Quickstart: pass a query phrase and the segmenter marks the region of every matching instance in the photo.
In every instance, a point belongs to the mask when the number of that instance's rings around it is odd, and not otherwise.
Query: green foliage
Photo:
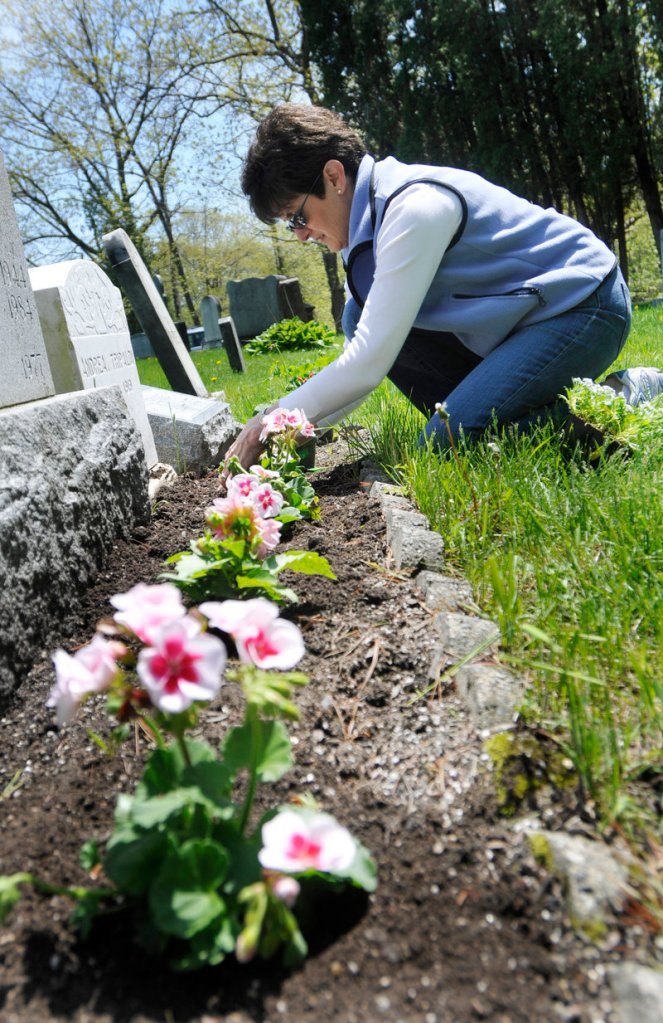
[[[658,0],[642,0],[627,4],[609,0],[598,7],[555,0],[531,0],[527,3],[489,4],[473,0],[448,0],[443,4],[413,4],[406,0],[301,0],[301,9],[314,59],[320,68],[322,101],[345,115],[364,134],[370,151],[381,157],[393,154],[406,161],[468,167],[536,202],[561,208],[587,223],[610,245],[619,235],[633,197],[639,190],[652,214],[649,229],[653,238],[661,227],[660,169],[663,140],[660,129],[662,43]]]
[[[288,367],[280,363],[276,365],[272,371],[272,377],[283,382],[286,392],[290,392],[300,386],[315,375],[318,371],[331,362],[336,356],[336,352],[322,356],[315,360]]]
[[[650,446],[663,445],[663,395],[634,407],[630,406],[621,395],[616,393],[611,387],[597,384],[591,380],[575,380],[573,386],[567,391],[566,400],[572,413],[604,435],[606,445],[612,443],[634,450],[643,450]]]
[[[571,450],[552,425],[520,439],[506,432],[473,447],[459,447],[458,460],[417,447],[421,420],[392,388],[383,387],[367,409],[371,448],[377,460],[387,466],[444,538],[447,569],[469,578],[482,611],[500,624],[504,659],[529,678],[530,686],[522,709],[526,720],[552,733],[576,768],[583,794],[594,801],[604,821],[616,820],[633,831],[660,826],[651,816],[653,767],[663,756],[663,689],[659,680],[663,641],[663,562],[661,558],[663,466],[660,427],[661,399],[641,407],[638,419],[647,424],[639,442],[631,444],[634,410],[618,409],[616,437],[627,423],[629,432],[620,436],[631,446],[591,462],[582,448]],[[635,310],[633,333],[616,367],[662,364],[660,306]]]
[[[336,332],[324,324],[314,320],[304,322],[296,316],[273,324],[246,346],[247,353],[251,355],[320,348],[328,348],[336,342]]]

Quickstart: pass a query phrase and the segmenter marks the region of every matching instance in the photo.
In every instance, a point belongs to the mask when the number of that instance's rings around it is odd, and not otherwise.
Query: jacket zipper
[[[458,299],[469,299],[516,296],[525,295],[536,295],[538,303],[541,307],[545,306],[546,302],[540,289],[533,286],[523,286],[504,293],[491,293],[477,294],[455,293],[451,297]]]

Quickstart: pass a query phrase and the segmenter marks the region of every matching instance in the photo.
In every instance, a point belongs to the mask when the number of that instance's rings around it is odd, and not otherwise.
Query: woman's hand
[[[260,434],[263,428],[262,423],[264,413],[260,413],[248,421],[227,452],[224,461],[224,467],[221,473],[220,480],[221,485],[225,487],[229,475],[228,462],[232,457],[236,457],[244,468],[248,470],[250,466],[258,462],[265,446],[260,440]]]

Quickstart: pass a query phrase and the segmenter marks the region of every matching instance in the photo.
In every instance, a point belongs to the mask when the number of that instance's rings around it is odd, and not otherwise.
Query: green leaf
[[[186,768],[182,777],[183,784],[197,787],[205,797],[215,803],[219,809],[228,811],[226,816],[233,816],[233,806],[229,801],[231,796],[232,776],[230,771],[226,765],[215,760],[210,762],[205,761]]]
[[[180,849],[173,849],[150,887],[149,902],[154,922],[161,931],[183,938],[188,938],[206,928],[226,912],[225,902],[216,890],[224,880],[227,871],[229,859],[227,851],[214,841],[207,839],[196,839],[185,843]]]
[[[182,784],[184,773],[188,767],[181,749],[177,743],[164,749],[158,749],[153,752],[148,760],[140,783],[136,790],[136,795],[139,799],[168,792]],[[199,741],[187,740],[187,749],[191,764],[216,763],[216,757],[212,748],[205,743]]]
[[[179,815],[184,809],[200,806],[212,813],[216,810],[214,804],[204,796],[200,789],[194,786],[176,788],[172,791],[143,800],[135,799],[132,807],[131,816],[132,821],[136,827],[148,830],[160,824],[164,824],[174,817]]]
[[[355,858],[345,874],[334,875],[337,876],[345,876],[357,886],[370,893],[375,891],[377,886],[377,867],[375,862],[369,852],[361,843],[357,842],[357,850]]]
[[[88,873],[100,864],[101,860],[97,842],[90,840],[84,843],[79,852],[79,862],[82,869]]]
[[[103,862],[106,875],[126,894],[138,896],[147,890],[168,848],[169,840],[165,833],[157,831],[142,833],[130,827],[117,828],[109,840]]]
[[[0,876],[0,922],[4,921],[11,910],[21,896],[20,885],[24,883],[30,883],[32,879],[31,875],[27,873],[15,873],[17,874],[6,876]]]
[[[187,951],[177,958],[170,961],[170,965],[174,970],[182,972],[218,964],[224,959],[226,955],[234,950],[236,936],[232,920],[227,915],[220,919],[216,919],[211,926],[200,931],[191,937],[188,946]]]
[[[337,578],[326,558],[313,551],[289,551],[276,555],[277,571],[288,569],[305,574],[320,575],[333,580]]]
[[[230,730],[222,747],[224,761],[233,773],[243,768],[250,769],[253,754],[256,758],[256,768],[258,779],[265,782],[276,782],[292,767],[291,744],[285,727],[279,722],[270,720],[266,721],[258,719],[255,725],[256,733],[258,737],[257,748],[254,749],[255,738],[250,725],[244,725]]]

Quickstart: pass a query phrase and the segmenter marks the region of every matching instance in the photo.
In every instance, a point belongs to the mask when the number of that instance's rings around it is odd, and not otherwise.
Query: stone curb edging
[[[451,669],[459,695],[477,732],[511,729],[526,686],[525,680],[489,659],[499,649],[499,629],[496,623],[479,617],[469,582],[444,574],[444,542],[442,536],[431,531],[427,520],[377,466],[365,460],[360,473],[361,483],[370,484],[367,495],[379,502],[386,524],[386,538],[395,569],[412,571],[413,580],[433,614],[433,626],[440,640],[429,671],[433,680]],[[537,821],[527,820],[514,826],[527,836],[533,854],[563,880],[570,920],[574,929],[597,944],[608,929],[608,919],[621,910],[632,891],[628,878],[636,863],[626,848],[608,849],[603,843],[563,832],[548,832]],[[620,1023],[662,1023],[663,972],[636,962],[611,963],[605,970]]]
[[[413,570],[415,584],[423,594],[426,605],[433,613],[433,626],[439,640],[429,673],[432,679],[438,678],[446,671],[452,671],[458,692],[466,705],[473,725],[479,730],[511,727],[525,688],[525,681],[492,660],[499,646],[499,629],[496,623],[479,617],[470,586],[466,581],[444,574],[444,541],[440,534],[432,531],[425,516],[415,511],[397,486],[390,484],[379,470],[371,467],[362,471],[359,478],[370,483],[369,496],[379,501],[386,523],[386,538],[396,570]]]

